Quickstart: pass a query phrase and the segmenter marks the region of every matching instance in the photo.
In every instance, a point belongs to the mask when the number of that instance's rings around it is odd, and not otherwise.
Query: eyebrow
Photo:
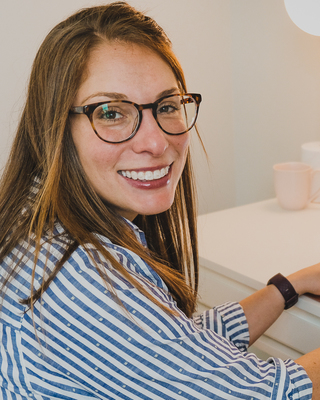
[[[114,92],[99,92],[91,95],[84,99],[82,103],[85,103],[92,98],[97,97],[106,97],[117,100],[122,100],[127,99],[129,98],[125,95],[120,93]]]
[[[158,97],[158,99],[162,97],[168,96],[172,94],[174,94],[181,91],[179,91],[179,88],[175,87],[167,90],[165,90],[159,93],[157,97]]]
[[[89,100],[92,98],[97,97],[107,97],[111,99],[118,100],[128,100],[128,98],[125,94],[114,92],[97,92],[87,97],[83,100],[82,104],[84,104]],[[175,93],[179,92],[179,88],[175,87],[174,88],[168,89],[161,92],[157,95],[158,99],[162,97],[168,96]]]

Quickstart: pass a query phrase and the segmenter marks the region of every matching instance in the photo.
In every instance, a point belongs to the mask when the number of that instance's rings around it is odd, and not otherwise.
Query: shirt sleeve
[[[209,329],[224,337],[234,344],[239,350],[243,351],[247,350],[249,343],[249,335],[248,324],[242,308],[239,303],[233,302],[229,302],[205,311],[198,316],[194,317],[194,323],[201,329]]]
[[[28,379],[37,399],[44,399],[56,397],[72,399],[93,398],[104,399],[195,400],[240,398],[247,399],[310,399],[312,390],[311,383],[303,369],[291,361],[284,362],[277,359],[262,361],[254,355],[238,349],[245,345],[248,332],[241,308],[233,302],[203,314],[198,320],[189,319],[179,310],[166,288],[153,284],[156,279],[153,273],[148,282],[148,268],[139,264],[137,259],[128,257],[122,262],[128,267],[130,263],[139,280],[139,269],[141,274],[141,283],[162,303],[177,311],[177,316],[169,315],[144,296],[110,266],[106,265],[110,281],[115,289],[118,301],[103,282],[86,253],[79,247],[50,285],[40,301],[35,304],[32,316],[31,310],[24,314],[21,330],[21,342]]]

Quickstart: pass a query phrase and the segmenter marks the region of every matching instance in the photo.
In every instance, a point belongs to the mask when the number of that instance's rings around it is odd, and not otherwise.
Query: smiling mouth
[[[167,175],[169,172],[170,166],[169,166],[153,171],[133,171],[135,170],[129,171],[119,171],[120,174],[125,177],[134,180],[147,181],[151,181],[160,179]]]

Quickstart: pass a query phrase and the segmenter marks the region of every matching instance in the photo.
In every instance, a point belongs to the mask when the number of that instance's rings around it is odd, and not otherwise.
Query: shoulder
[[[138,255],[129,249],[113,243],[107,238],[101,235],[96,235],[104,248],[110,254],[111,258],[106,258],[104,254],[97,250],[95,246],[91,244],[87,244],[84,246],[79,246],[73,253],[64,267],[67,268],[69,263],[78,271],[96,274],[99,268],[103,270],[108,276],[108,278],[115,281],[117,287],[121,288],[120,282],[123,282],[127,288],[128,282],[114,264],[113,260],[121,264],[123,268],[144,285],[149,283],[150,285],[160,287],[167,290],[166,285],[156,272]]]

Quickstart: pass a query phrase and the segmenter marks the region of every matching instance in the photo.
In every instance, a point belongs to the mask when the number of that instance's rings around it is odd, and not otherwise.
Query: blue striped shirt
[[[27,242],[22,242],[2,261],[0,273],[4,275],[7,268],[24,254],[23,267],[10,284],[5,295],[1,312],[0,385],[1,399],[19,400],[32,399],[44,400],[55,399],[150,399],[191,399],[310,399],[312,391],[311,382],[302,367],[290,360],[283,361],[274,357],[264,362],[246,351],[249,341],[248,325],[242,309],[238,303],[228,303],[209,310],[191,319],[178,309],[162,279],[138,256],[124,248],[112,244],[107,238],[100,236],[101,241],[133,276],[161,302],[178,311],[178,316],[169,315],[144,296],[105,260],[100,261],[126,310],[122,308],[106,288],[86,250],[81,246],[77,248],[63,267],[40,300],[35,303],[34,314],[18,301],[29,296],[33,265],[34,247],[30,247],[26,254]],[[44,275],[53,268],[64,252],[66,244],[61,236],[56,236],[50,244],[44,242],[35,272],[35,289],[39,287]],[[145,244],[144,233],[129,222],[141,242]],[[62,227],[57,223],[54,234],[64,233]]]

